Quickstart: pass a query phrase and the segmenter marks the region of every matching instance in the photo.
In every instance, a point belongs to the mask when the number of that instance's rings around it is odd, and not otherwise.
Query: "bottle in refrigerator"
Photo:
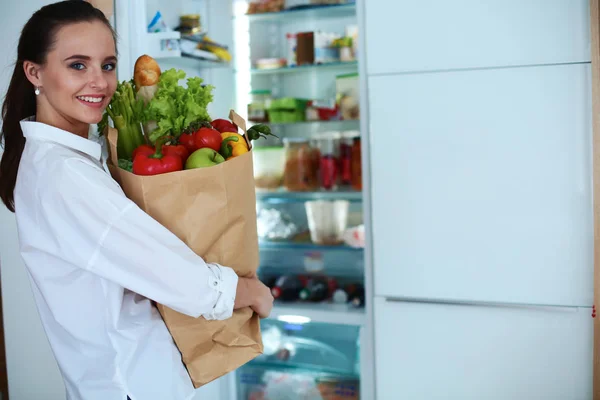
[[[317,144],[319,151],[319,179],[321,188],[325,190],[334,190],[338,188],[339,174],[339,146],[340,136],[339,132],[324,132],[317,140]]]
[[[340,142],[339,151],[339,160],[340,180],[340,184],[346,186],[351,186],[352,182],[352,150],[354,138],[360,137],[360,131],[346,131],[342,133]]]
[[[285,301],[298,301],[301,290],[305,287],[302,281],[298,276],[284,275],[278,278],[271,290],[272,295],[276,300]]]
[[[348,295],[344,289],[340,288],[335,290],[332,297],[333,303],[338,304],[344,304],[348,303],[349,299],[348,300]]]
[[[314,302],[318,302],[326,300],[329,296],[330,292],[329,284],[327,279],[323,277],[314,277],[309,280],[307,286],[300,291],[299,296],[300,300]]]
[[[347,286],[346,291],[348,294],[348,303],[354,307],[359,308],[364,306],[365,300],[364,286],[361,284],[352,284]]]
[[[361,152],[361,139],[362,138],[358,137],[353,138],[353,142],[351,154],[352,159],[351,164],[352,186],[355,190],[362,191],[362,175]]]

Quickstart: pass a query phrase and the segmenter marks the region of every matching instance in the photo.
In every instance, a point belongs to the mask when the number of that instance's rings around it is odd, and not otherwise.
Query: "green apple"
[[[190,169],[208,167],[216,165],[221,163],[226,160],[216,151],[211,148],[205,147],[195,151],[188,157],[185,165],[185,169]]]

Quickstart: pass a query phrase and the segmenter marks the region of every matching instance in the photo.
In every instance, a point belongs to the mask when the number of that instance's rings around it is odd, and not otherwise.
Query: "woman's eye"
[[[116,65],[114,63],[111,63],[103,65],[103,70],[108,71],[113,71],[115,69]]]
[[[70,67],[76,70],[81,70],[85,69],[85,65],[82,63],[74,63],[70,65]]]

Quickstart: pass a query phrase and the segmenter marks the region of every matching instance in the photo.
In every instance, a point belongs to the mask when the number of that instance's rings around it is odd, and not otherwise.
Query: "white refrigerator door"
[[[590,61],[589,0],[504,0],[492,1],[470,0],[406,0],[400,1],[378,0],[365,0],[367,66],[369,74],[385,74],[412,71],[557,63]]]
[[[533,304],[591,306],[593,296],[593,243],[591,173],[591,82],[590,64],[563,65],[369,77],[373,233],[376,296],[392,297]]]
[[[392,302],[378,297],[375,302],[376,326],[376,342],[377,400],[445,400],[449,399],[472,400],[586,400],[592,398],[593,320],[588,309],[573,308],[515,307],[511,308],[482,306]]]

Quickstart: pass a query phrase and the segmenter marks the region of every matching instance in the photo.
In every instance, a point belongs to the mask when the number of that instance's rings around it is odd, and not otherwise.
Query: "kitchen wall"
[[[42,327],[32,295],[25,268],[18,252],[18,240],[14,215],[3,206],[0,209],[0,263],[2,300],[9,388],[9,398],[16,400],[41,399],[53,400],[65,398],[64,385],[58,368]],[[20,31],[28,18],[40,7],[53,1],[37,0],[24,1],[3,1],[0,7],[0,92],[3,97],[11,77],[16,55],[16,49]]]

